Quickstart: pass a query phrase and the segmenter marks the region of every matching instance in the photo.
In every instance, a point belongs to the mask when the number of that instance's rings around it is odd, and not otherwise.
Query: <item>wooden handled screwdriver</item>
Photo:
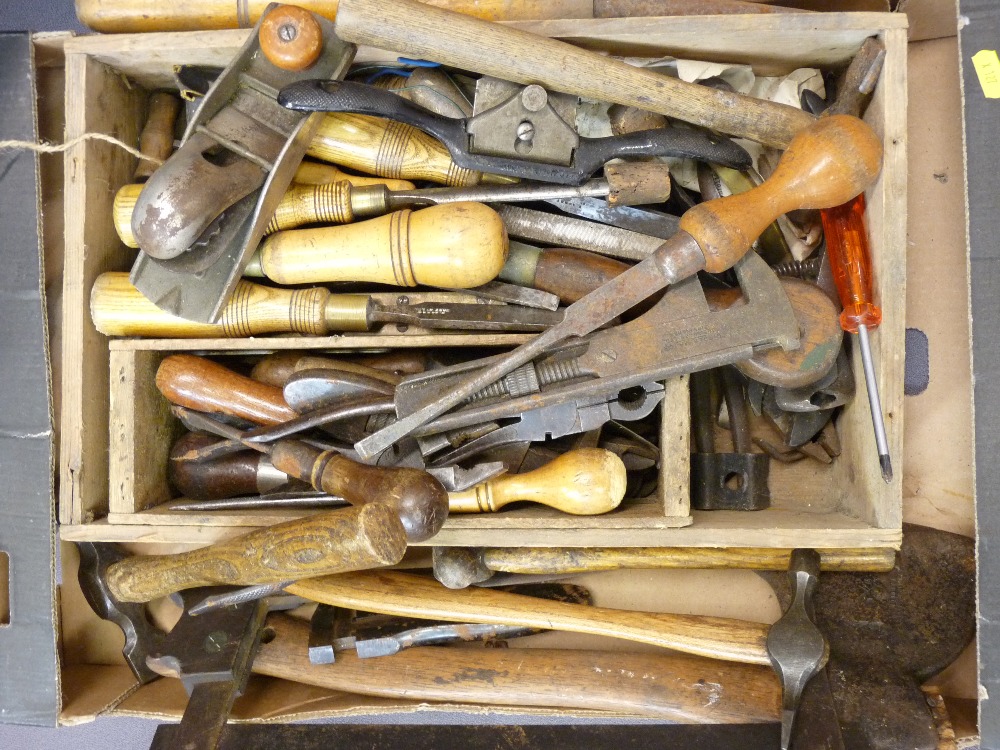
[[[336,332],[365,332],[390,323],[447,331],[540,331],[561,320],[560,312],[509,305],[472,303],[464,294],[436,293],[432,301],[383,305],[367,294],[333,294],[326,288],[290,289],[267,287],[246,281],[238,282],[232,298],[223,310],[218,323],[201,323],[174,316],[158,308],[133,286],[124,272],[108,272],[98,277],[91,292],[91,316],[96,329],[108,336],[180,338],[247,337],[270,333],[294,332],[304,335],[324,335]]]
[[[568,307],[563,322],[532,339],[456,386],[450,392],[354,445],[362,459],[370,458],[485,387],[564,340],[592,332],[661,289],[703,270],[716,273],[726,270],[743,257],[756,237],[779,215],[798,208],[820,208],[842,204],[867,188],[881,170],[882,144],[871,128],[858,118],[842,115],[825,116],[796,136],[769,179],[756,188],[745,193],[698,204],[686,212],[680,220],[680,231],[649,257]]]
[[[460,167],[454,163],[449,151],[440,141],[418,129],[403,123],[373,116],[342,113],[330,113],[325,115],[307,151],[308,156],[334,163],[363,173],[398,179],[425,180],[451,186],[469,186],[481,184],[508,184],[516,181],[511,178],[488,174]]]
[[[620,458],[609,451],[597,448],[570,450],[539,469],[522,474],[508,474],[480,483],[467,490],[448,492],[449,513],[472,513],[495,512],[514,502],[532,502],[574,515],[594,515],[609,512],[619,505],[625,494],[626,470]],[[240,510],[270,508],[307,508],[337,503],[336,497],[302,495],[288,500],[249,496],[262,492],[283,490],[293,478],[281,475],[269,461],[258,453],[245,451],[210,460],[192,460],[190,451],[212,445],[213,439],[203,435],[186,435],[179,440],[172,451],[168,470],[172,485],[186,497],[200,502],[172,506],[172,510]]]

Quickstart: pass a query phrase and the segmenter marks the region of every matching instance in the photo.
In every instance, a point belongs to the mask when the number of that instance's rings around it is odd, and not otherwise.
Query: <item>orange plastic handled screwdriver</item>
[[[873,303],[871,261],[864,215],[866,206],[863,193],[849,202],[821,212],[830,266],[843,308],[840,318],[841,327],[846,331],[858,335],[876,442],[883,479],[888,483],[893,479],[884,421],[872,359],[868,332],[878,327],[882,319],[881,309]]]

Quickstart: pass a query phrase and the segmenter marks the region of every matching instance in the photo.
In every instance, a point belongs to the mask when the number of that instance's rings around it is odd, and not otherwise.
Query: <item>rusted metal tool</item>
[[[755,453],[752,448],[748,409],[742,383],[736,373],[727,367],[714,371],[693,373],[690,380],[692,407],[691,415],[695,447],[691,457],[691,508],[699,510],[735,510],[748,511],[761,510],[770,506],[769,475],[769,456],[765,453]],[[718,375],[729,416],[729,424],[733,442],[733,452],[717,452],[714,446],[715,402],[712,396],[711,380],[714,374]]]
[[[772,176],[760,186],[744,194],[699,204],[683,215],[680,232],[661,246],[653,255],[567,308],[564,321],[464,380],[447,395],[435,394],[435,399],[354,446],[362,458],[370,458],[517,367],[528,362],[561,343],[584,335],[620,316],[653,293],[703,270],[717,272],[727,269],[745,255],[752,241],[776,216],[796,208],[837,205],[859,193],[877,176],[881,165],[882,145],[871,128],[855,117],[834,115],[822,118],[796,138],[782,158]]]
[[[270,6],[242,49],[202,100],[178,150],[149,178],[135,206],[132,223],[133,234],[143,251],[132,268],[131,282],[160,308],[176,316],[203,322],[215,322],[227,303],[246,263],[290,182],[321,117],[302,116],[279,106],[273,97],[279,88],[304,76],[343,77],[354,58],[355,47],[338,39],[330,22],[313,14],[296,14],[279,6]],[[269,58],[266,51],[286,45],[284,39],[293,27],[298,35],[295,54],[305,58]],[[307,27],[314,31],[312,49],[303,48]],[[312,56],[306,71],[289,69]]]

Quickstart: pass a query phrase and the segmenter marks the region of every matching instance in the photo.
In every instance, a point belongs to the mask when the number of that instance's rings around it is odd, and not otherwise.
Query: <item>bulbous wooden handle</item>
[[[574,515],[591,515],[609,512],[618,507],[625,493],[627,479],[625,466],[619,457],[607,450],[596,448],[585,448],[567,452],[539,469],[520,475],[507,474],[483,483],[463,492],[454,492],[449,494],[449,511],[455,513],[496,511],[510,503],[520,501],[533,501]]]
[[[219,364],[193,355],[180,354],[167,356],[161,363],[156,374],[156,387],[172,403],[199,411],[223,413],[261,424],[271,425],[280,423],[299,416],[285,402],[281,389],[267,385],[238,374]]]
[[[485,284],[496,277],[507,258],[508,242],[503,222],[495,211],[479,203],[461,202],[431,207],[416,212],[406,209],[378,218],[345,226],[292,230],[271,235],[260,248],[260,266],[267,277],[281,284],[321,283],[339,281],[358,281],[410,286],[421,284],[455,288],[469,288]]]
[[[258,35],[261,50],[266,58],[274,65],[282,69],[292,71],[303,71],[313,65],[319,57],[323,48],[322,30],[315,18],[306,9],[293,5],[282,5],[269,12],[261,24]]]
[[[446,147],[434,138],[407,124],[372,116],[341,113],[328,113],[324,118],[307,151],[310,156],[370,174],[399,179],[426,180],[451,186],[470,186],[482,183],[506,184],[516,180],[466,169],[456,165]]]
[[[273,583],[397,564],[407,549],[405,533],[397,514],[389,507],[377,503],[369,506],[326,512],[265,528],[209,547],[174,555],[134,556],[108,567],[108,586],[115,597],[124,602],[145,602],[180,590],[209,585],[247,585]]]
[[[414,542],[428,540],[439,531],[448,514],[448,496],[440,482],[426,472],[411,468],[387,468],[364,465],[330,451],[323,452],[299,441],[283,440],[275,444],[271,458],[274,466],[292,476],[308,481],[317,489],[342,497],[353,504],[379,503],[392,507],[401,519],[409,540]]]
[[[834,115],[821,118],[794,137],[773,173],[763,184],[747,192],[703,203],[688,210],[680,219],[680,229],[690,234],[696,239],[706,258],[706,270],[712,273],[722,272],[739,260],[764,229],[780,215],[795,209],[818,209],[844,204],[866,189],[879,174],[882,157],[882,145],[874,131],[860,119],[846,115]]]

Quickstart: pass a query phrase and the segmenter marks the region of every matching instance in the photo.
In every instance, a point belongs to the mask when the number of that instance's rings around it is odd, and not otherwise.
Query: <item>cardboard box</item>
[[[89,327],[86,303],[91,278],[99,271],[87,263],[126,269],[132,257],[116,245],[107,212],[82,211],[72,199],[86,199],[109,208],[115,187],[129,177],[131,160],[98,143],[75,148],[67,157],[69,245],[78,251],[66,268],[67,313],[66,332],[80,336],[80,345],[67,344],[63,354],[72,366],[66,380],[81,377],[73,413],[80,414],[78,426],[87,430],[66,439],[71,453],[64,452],[62,500],[63,537],[71,538],[89,525],[105,538],[129,542],[133,551],[163,552],[209,541],[214,535],[186,529],[180,546],[149,543],[151,528],[119,524],[86,523],[107,511],[107,473],[101,474],[102,426],[107,424],[109,389],[100,389],[102,367],[107,382],[107,345]],[[89,720],[100,713],[176,719],[187,701],[178,682],[164,679],[134,692],[132,673],[121,664],[121,634],[115,625],[96,619],[75,585],[76,548],[63,544],[64,575],[61,589],[63,698],[61,722],[70,724]],[[195,54],[205,61],[224,65],[228,51],[237,48],[245,31],[204,34],[162,35],[173,38],[152,46],[155,37],[113,37],[75,42],[82,47],[70,48],[69,112],[75,116],[66,136],[71,137],[82,129],[110,132],[126,140],[134,139],[141,121],[141,93],[113,72],[121,65],[136,64],[150,87],[176,54]],[[624,571],[585,577],[601,605],[647,610],[687,612],[774,621],[780,612],[769,589],[753,573],[734,571]],[[234,720],[278,721],[319,716],[355,716],[377,713],[459,709],[463,707],[354,696],[263,678],[254,678],[247,696],[237,703]],[[643,651],[643,647],[605,639],[549,634],[537,637],[544,644]],[[846,58],[864,35],[841,18],[830,17],[842,58]],[[913,452],[907,439],[905,474],[931,477],[936,455]],[[906,411],[961,437],[963,429],[937,414],[931,405],[915,408],[908,402]],[[950,321],[940,321],[942,334],[965,342],[969,332],[946,329]],[[97,468],[79,459],[95,440]],[[964,281],[950,277],[948,288],[960,302]],[[77,92],[87,90],[97,98],[85,112]],[[906,139],[894,144],[897,168],[902,167]],[[900,380],[894,387],[901,392],[901,376],[883,365],[879,375]],[[901,238],[903,213],[897,209],[891,220]],[[968,688],[967,674],[953,679],[959,693]],[[135,117],[125,122],[115,118],[118,106]],[[881,543],[898,543],[889,526]],[[141,51],[153,53],[141,65],[133,57]],[[870,29],[882,22],[880,16],[863,21]],[[594,712],[559,712],[568,717],[598,714]],[[516,709],[494,708],[489,710],[498,716]],[[699,27],[704,19],[686,19],[684,23]],[[957,475],[944,491],[963,483]],[[790,30],[784,18],[775,33]],[[520,709],[518,715],[552,712]],[[941,521],[928,511],[920,520]],[[902,28],[899,20],[893,20],[895,37]],[[895,87],[900,101],[905,101],[904,89]],[[59,293],[56,289],[49,301],[58,305]],[[907,510],[917,506],[908,492]],[[968,383],[960,380],[955,388],[968,390]],[[922,498],[941,489],[935,487],[924,492]],[[915,269],[925,283],[930,276]],[[870,445],[862,454],[872,458]]]
[[[176,428],[156,396],[151,377],[164,351],[186,350],[221,354],[254,351],[273,346],[318,349],[401,345],[401,337],[346,336],[231,340],[108,340],[94,330],[87,313],[90,289],[99,272],[129,268],[135,253],[120,246],[109,219],[113,192],[131,178],[131,158],[95,143],[81,148],[67,185],[67,262],[64,291],[64,362],[73,363],[73,372],[64,377],[61,538],[205,543],[283,518],[288,514],[193,514],[182,520],[159,509],[167,454]],[[626,505],[604,516],[568,518],[548,508],[511,509],[496,513],[451,518],[432,543],[449,545],[608,546],[789,546],[844,547],[899,546],[902,484],[885,485],[878,470],[867,400],[857,398],[838,419],[844,454],[829,467],[811,461],[771,468],[772,508],[756,513],[688,511],[688,411],[683,380],[669,386],[664,413],[664,449],[660,497]],[[775,74],[808,65],[843,67],[868,35],[878,34],[887,47],[887,61],[866,116],[884,142],[883,172],[867,193],[877,292],[887,322],[872,336],[892,453],[901,453],[903,298],[898,292],[905,287],[905,106],[906,18],[890,14],[824,14],[721,19],[708,17],[523,22],[520,27],[614,54],[654,57],[664,55],[754,64],[760,73]],[[67,133],[101,130],[132,140],[143,120],[146,92],[169,83],[172,64],[224,64],[244,42],[245,31],[93,37],[74,40],[67,46]],[[357,59],[384,59],[385,53],[362,48]],[[450,343],[456,336],[428,337],[416,345]],[[137,446],[143,446],[142,458],[133,461]],[[861,382],[860,361],[855,361],[856,379]],[[104,438],[110,424],[110,451]]]

